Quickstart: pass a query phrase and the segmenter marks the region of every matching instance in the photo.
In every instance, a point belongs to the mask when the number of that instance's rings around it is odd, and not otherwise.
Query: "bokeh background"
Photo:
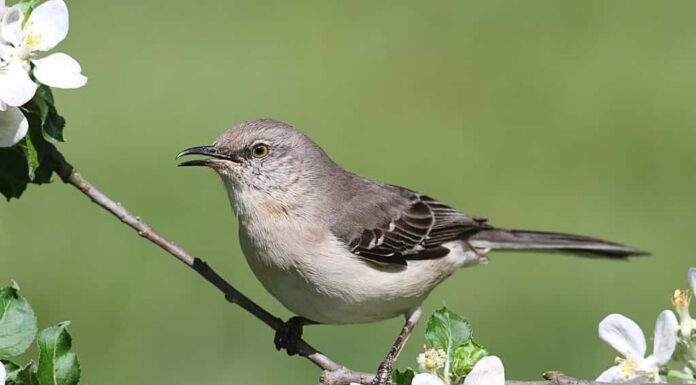
[[[235,221],[218,178],[206,169],[177,169],[174,155],[185,147],[209,143],[231,124],[252,118],[273,117],[302,128],[342,165],[366,176],[423,191],[467,212],[487,216],[500,226],[573,232],[612,239],[652,251],[655,255],[626,263],[537,254],[493,254],[491,265],[460,271],[435,290],[425,306],[428,313],[444,303],[473,322],[477,340],[504,359],[509,378],[534,379],[550,368],[593,379],[616,355],[597,338],[596,324],[608,313],[621,312],[635,319],[650,336],[658,312],[669,307],[671,289],[686,286],[686,268],[696,264],[693,232],[696,225],[696,97],[696,6],[693,2],[605,1],[442,1],[432,2],[372,1],[71,1],[71,35],[59,48],[79,59],[91,82],[81,90],[56,92],[58,108],[68,121],[63,152],[89,180],[194,254],[203,257],[239,288],[279,316],[291,316],[257,283],[239,251]],[[303,359],[288,358],[272,348],[272,331],[241,310],[226,303],[214,289],[168,255],[143,240],[70,187],[59,184],[31,188],[20,201],[0,202],[0,282],[18,281],[37,312],[42,327],[70,318],[75,347],[82,363],[85,384],[142,384],[317,383],[318,370]],[[366,325],[309,327],[306,339],[337,360],[355,369],[374,370],[396,335],[401,319]],[[413,366],[422,342],[422,325],[398,362],[400,367]]]

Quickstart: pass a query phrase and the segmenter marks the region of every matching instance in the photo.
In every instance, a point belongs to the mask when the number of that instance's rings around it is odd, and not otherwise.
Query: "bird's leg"
[[[414,329],[418,321],[422,314],[422,310],[420,306],[409,311],[405,316],[406,320],[397,339],[396,339],[384,361],[380,364],[376,376],[370,385],[391,385],[391,380],[393,368],[393,365]]]
[[[298,316],[296,316],[291,318],[280,327],[276,332],[274,339],[274,343],[277,350],[285,349],[288,355],[292,356],[298,353],[298,349],[297,346],[302,337],[303,331],[303,327],[306,325],[318,324],[317,322]]]

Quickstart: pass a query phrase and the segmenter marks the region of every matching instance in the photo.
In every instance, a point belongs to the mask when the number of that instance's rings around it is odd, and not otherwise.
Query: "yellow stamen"
[[[689,289],[679,290],[681,289],[676,289],[673,294],[672,299],[672,304],[674,308],[683,308],[688,307],[691,297],[691,293]]]
[[[25,44],[32,50],[34,50],[38,48],[41,44],[43,40],[43,34],[34,32],[29,32],[25,37]]]
[[[629,380],[633,375],[635,375],[639,368],[639,364],[637,360],[631,358],[627,358],[623,359],[623,358],[618,357],[615,361],[623,375],[625,380]]]

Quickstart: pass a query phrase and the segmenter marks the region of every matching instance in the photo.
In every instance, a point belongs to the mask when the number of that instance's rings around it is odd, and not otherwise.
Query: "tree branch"
[[[201,259],[193,256],[179,246],[163,237],[156,232],[139,217],[134,215],[119,203],[114,201],[100,191],[84,178],[66,161],[64,157],[54,146],[50,145],[50,155],[54,163],[54,170],[64,183],[72,185],[98,205],[115,216],[122,222],[135,230],[138,234],[161,248],[195,271],[224,294],[226,300],[241,307],[274,330],[278,330],[283,324],[282,319],[276,317],[261,307],[230,284]],[[353,371],[335,362],[302,339],[298,345],[298,353],[309,360],[323,370],[320,379],[321,385],[347,385],[351,383],[370,384],[374,378],[374,374]],[[549,372],[543,375],[547,381],[507,381],[506,385],[608,385],[604,383],[574,379],[559,372]]]

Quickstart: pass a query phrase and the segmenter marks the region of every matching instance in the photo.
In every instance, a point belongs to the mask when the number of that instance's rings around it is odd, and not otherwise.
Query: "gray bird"
[[[220,174],[239,224],[239,238],[243,252],[251,269],[266,289],[288,309],[299,316],[292,318],[276,335],[276,346],[293,354],[303,326],[311,323],[338,324],[372,322],[406,314],[407,321],[395,346],[379,368],[375,383],[388,383],[392,364],[420,315],[420,306],[434,287],[462,267],[486,264],[489,251],[500,250],[560,252],[592,257],[624,258],[645,253],[631,247],[590,237],[550,232],[502,229],[491,226],[485,218],[470,216],[437,200],[406,188],[380,183],[347,171],[330,159],[320,147],[298,129],[276,120],[261,119],[240,123],[222,134],[213,145],[188,148],[177,155],[205,155],[206,159],[183,162],[179,166],[207,166]]]

